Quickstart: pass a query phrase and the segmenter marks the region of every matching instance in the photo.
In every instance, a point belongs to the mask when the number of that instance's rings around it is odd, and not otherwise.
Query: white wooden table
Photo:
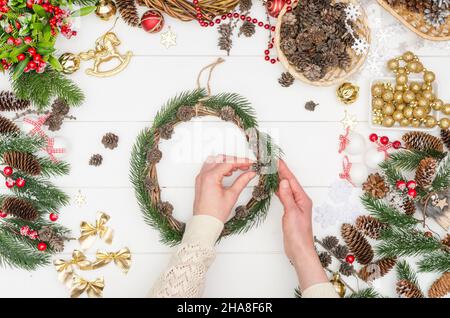
[[[60,221],[78,235],[80,220],[94,221],[97,210],[107,212],[111,217],[109,224],[116,232],[112,248],[98,241],[88,254],[92,257],[97,248],[112,250],[128,246],[133,254],[133,265],[128,275],[124,276],[114,264],[94,272],[83,272],[83,276],[89,278],[104,276],[106,285],[104,297],[143,297],[166,265],[172,250],[159,242],[159,233],[144,223],[129,178],[129,163],[131,149],[140,130],[151,125],[153,117],[165,101],[182,91],[195,88],[195,80],[199,70],[222,55],[227,61],[215,69],[212,83],[213,93],[236,92],[248,98],[256,111],[260,127],[269,131],[284,151],[286,160],[317,205],[326,198],[330,184],[337,179],[341,166],[341,156],[337,154],[337,139],[342,130],[343,105],[335,98],[335,87],[319,88],[297,82],[290,88],[282,88],[276,81],[283,70],[281,64],[271,65],[262,58],[268,34],[259,29],[252,39],[236,39],[230,58],[217,49],[217,34],[215,29],[200,29],[196,23],[182,23],[166,17],[166,22],[178,36],[178,45],[168,50],[160,45],[160,34],[147,34],[141,30],[129,28],[119,21],[115,31],[122,41],[120,51],[133,50],[134,56],[128,68],[117,76],[103,79],[87,76],[82,70],[72,76],[86,94],[85,104],[72,112],[78,119],[64,123],[63,128],[53,135],[64,138],[70,146],[67,160],[72,166],[70,175],[54,181],[73,198],[80,190],[88,202],[80,208],[73,203],[61,211]],[[208,273],[205,297],[291,297],[297,284],[295,274],[283,252],[281,226],[282,207],[275,197],[265,223],[245,234],[224,239],[218,246],[218,257]],[[159,167],[160,182],[163,187],[163,198],[174,203],[177,218],[187,220],[192,211],[194,177],[199,169],[203,158],[210,153],[242,154],[243,138],[236,129],[215,119],[204,119],[178,128],[172,140],[163,143],[161,148],[165,156]],[[70,294],[59,281],[53,266],[31,272],[14,269],[0,269],[0,297],[66,297]],[[92,48],[96,38],[112,25],[102,22],[93,15],[82,19],[77,38],[60,42],[61,52],[72,50],[76,52]],[[418,52],[426,66],[436,72],[442,100],[450,101],[450,92],[446,89],[450,80],[450,57],[447,52],[430,47]],[[368,97],[370,77],[361,77],[356,81],[361,88],[361,97],[348,110],[357,116],[358,124],[357,132],[368,136]],[[173,149],[179,149],[181,145],[191,146],[198,158],[185,162],[177,162]],[[119,147],[113,151],[104,149],[100,141],[105,132],[115,132],[120,138]],[[395,295],[394,274],[376,282],[376,287],[385,295]],[[88,166],[89,157],[95,153],[103,154],[104,160],[100,167]],[[316,235],[338,234],[338,225],[324,229],[315,225]],[[320,104],[314,112],[305,111],[304,103],[312,99]],[[69,257],[71,251],[79,246],[74,242],[70,242],[61,257]],[[435,277],[431,275],[421,275],[420,280],[427,288]],[[251,192],[247,189],[240,200],[247,201]],[[264,18],[263,10],[255,10],[254,16]],[[6,78],[1,78],[1,87],[9,87]],[[390,19],[388,13],[382,12],[381,18]],[[390,137],[395,138],[400,134],[388,132]]]

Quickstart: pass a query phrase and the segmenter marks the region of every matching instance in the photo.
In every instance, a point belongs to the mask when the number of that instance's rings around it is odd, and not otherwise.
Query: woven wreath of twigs
[[[161,190],[157,175],[157,164],[163,156],[158,147],[162,139],[170,139],[174,128],[181,123],[190,121],[193,117],[214,116],[234,124],[243,131],[249,144],[257,159],[254,169],[259,174],[259,181],[253,190],[252,197],[245,205],[237,207],[235,216],[225,224],[221,237],[232,234],[245,232],[265,219],[270,204],[271,196],[276,190],[278,186],[278,174],[275,167],[278,159],[281,154],[281,150],[271,142],[270,136],[258,132],[256,119],[252,108],[246,99],[234,93],[223,93],[216,95],[210,95],[209,90],[199,89],[183,93],[168,101],[157,114],[152,127],[141,132],[133,149],[131,160],[131,180],[134,186],[137,198],[147,223],[160,231],[162,242],[171,245],[181,242],[185,224],[173,218],[173,208],[170,203],[161,201]],[[260,146],[264,144],[264,149]]]
[[[192,1],[182,0],[138,0],[138,4],[146,6],[150,8],[156,9],[182,21],[191,21],[195,19],[198,13]],[[202,13],[205,19],[210,20],[217,16],[230,12],[236,7],[240,0],[200,0],[199,3]]]

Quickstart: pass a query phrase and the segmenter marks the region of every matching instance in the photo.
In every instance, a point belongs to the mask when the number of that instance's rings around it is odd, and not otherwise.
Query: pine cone
[[[372,263],[367,265],[361,268],[358,275],[362,280],[366,282],[375,280],[384,276],[395,266],[396,262],[396,258],[384,258]]]
[[[350,264],[346,262],[342,262],[339,268],[339,272],[343,275],[348,277],[349,276],[353,275],[355,273],[355,269],[354,269],[353,265]]]
[[[341,228],[341,234],[349,249],[355,256],[356,260],[363,265],[369,264],[372,260],[374,256],[374,253],[371,246],[361,233],[351,224],[343,224]]]
[[[65,247],[64,240],[61,236],[60,236],[53,233],[53,235],[49,241],[48,242],[52,250],[56,253],[60,253],[64,251],[64,245]]]
[[[381,222],[377,219],[369,215],[362,215],[357,218],[355,224],[356,228],[360,231],[365,235],[373,239],[379,239],[380,234],[381,230],[385,229],[387,226],[386,224]]]
[[[89,161],[89,165],[96,166],[100,166],[102,164],[103,158],[100,154],[95,154],[93,155],[92,155]]]
[[[37,158],[33,154],[15,151],[8,152],[4,152],[3,159],[6,164],[12,167],[22,171],[30,175],[39,175],[41,172],[41,166]]]
[[[283,87],[287,87],[291,86],[294,82],[295,78],[288,72],[283,72],[278,80],[279,84]]]
[[[231,26],[231,22],[227,24],[220,24],[218,28],[218,32],[220,35],[218,43],[219,49],[227,52],[228,56],[229,54],[233,44],[232,39],[232,35],[233,31]]]
[[[243,219],[248,215],[249,211],[244,205],[239,205],[235,210],[235,217],[238,219]]]
[[[314,111],[315,109],[319,104],[314,102],[315,101],[309,101],[305,103],[305,109],[309,111]]]
[[[420,289],[414,284],[411,282],[407,280],[401,280],[397,282],[397,286],[396,290],[398,295],[403,298],[424,298],[424,296]]]
[[[150,164],[154,164],[159,163],[162,157],[162,153],[159,149],[155,147],[156,148],[151,149],[147,154],[147,159]]]
[[[63,123],[64,116],[63,115],[55,114],[51,114],[51,115],[47,117],[46,121],[44,123],[45,126],[48,126],[48,129],[51,131],[56,131],[60,130]]]
[[[255,24],[251,23],[253,22],[245,21],[240,27],[238,36],[240,36],[242,34],[247,37],[250,37],[254,35],[255,33]]]
[[[7,91],[3,91],[1,92],[0,93],[0,111],[14,111],[23,110],[29,107],[31,103],[29,102],[31,101],[21,100],[16,97],[14,93]]]
[[[297,44],[295,40],[290,38],[283,40],[280,45],[280,46],[282,50],[286,55],[290,55],[294,54],[297,50]]]
[[[161,138],[164,139],[168,140],[172,137],[174,130],[174,126],[171,124],[166,124],[159,128],[158,127],[158,132]]]
[[[160,202],[157,204],[157,208],[160,213],[165,216],[171,216],[173,212],[174,208],[173,207],[169,202],[165,201],[166,202]]]
[[[7,214],[25,220],[32,221],[36,219],[39,215],[38,211],[34,207],[33,205],[24,199],[19,198],[15,197],[6,197],[2,203],[2,211]]]
[[[450,248],[450,234],[447,234],[445,238],[443,239],[442,239],[441,243],[446,246]]]
[[[70,107],[65,100],[59,98],[55,100],[52,105],[52,114],[57,115],[64,116],[68,114],[70,110]]]
[[[415,205],[414,200],[410,199],[405,199],[402,206],[402,209],[406,215],[410,215],[410,216],[414,214],[416,210],[416,206]]]
[[[108,133],[103,136],[102,141],[101,141],[105,148],[111,149],[111,150],[116,148],[118,145],[119,137],[113,133]]]
[[[426,151],[431,150],[435,150],[443,153],[443,142],[439,138],[424,132],[413,131],[405,134],[402,138],[405,144],[405,147],[409,150]]]
[[[252,197],[257,201],[261,201],[267,198],[268,198],[269,195],[268,194],[264,187],[265,186],[255,186],[252,193]]]
[[[443,142],[446,146],[449,151],[450,151],[450,131],[449,129],[445,129],[440,131],[440,135]]]
[[[362,184],[362,189],[373,197],[377,199],[379,199],[384,198],[387,194],[389,190],[389,188],[384,179],[379,173],[374,173],[376,174],[370,174],[368,177],[366,182]]]
[[[431,186],[434,179],[436,175],[436,171],[438,163],[437,162],[434,158],[428,157],[421,160],[417,168],[415,176],[415,180],[417,183],[417,185],[423,189],[427,189]]]
[[[332,262],[332,259],[330,254],[326,252],[320,252],[318,255],[320,261],[323,268],[327,268]]]
[[[286,12],[288,13],[285,13],[282,19],[283,24],[291,25],[295,25],[297,23],[297,19],[295,15],[291,12]]]
[[[240,0],[239,3],[239,8],[241,12],[245,12],[250,10],[252,6],[252,0]]]
[[[183,106],[182,108],[181,106],[177,112],[177,115],[176,115],[179,120],[182,121],[186,122],[191,120],[195,115],[195,109],[194,111],[193,107],[187,106]]]
[[[158,189],[159,187],[157,181],[152,178],[149,176],[147,176],[144,181],[145,187],[147,190],[148,191],[153,191]]]
[[[10,120],[2,116],[0,116],[0,134],[4,135],[11,134],[16,134],[20,133],[20,130],[18,126]]]
[[[219,115],[220,118],[225,121],[233,121],[235,118],[235,110],[230,106],[225,106],[220,110]]]
[[[349,252],[348,247],[344,245],[339,245],[334,249],[334,253],[337,258],[341,259],[345,259]]]
[[[127,24],[133,27],[136,27],[140,25],[140,20],[134,0],[116,0],[117,7],[122,18]]]
[[[54,234],[53,229],[49,226],[43,226],[38,232],[39,238],[40,240],[48,242],[51,240]]]
[[[428,292],[428,296],[431,298],[440,298],[450,293],[450,272],[445,272],[442,276],[433,283]]]
[[[334,236],[325,236],[327,237],[323,238],[322,243],[325,249],[330,250],[331,250],[337,246],[339,242],[338,238]]]

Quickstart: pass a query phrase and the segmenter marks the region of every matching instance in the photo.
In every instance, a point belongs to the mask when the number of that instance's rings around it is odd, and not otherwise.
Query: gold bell
[[[339,273],[334,273],[332,278],[330,281],[338,294],[341,298],[345,296],[346,292],[346,287],[344,283],[342,281]]]
[[[113,1],[109,0],[101,0],[97,3],[95,13],[100,19],[107,21],[112,17],[115,16],[117,10],[116,5]]]
[[[359,95],[359,88],[358,86],[348,82],[345,82],[338,87],[337,91],[337,95],[340,100],[345,104],[350,104],[354,103],[357,99]]]
[[[65,53],[60,56],[59,61],[62,67],[62,72],[65,74],[71,74],[77,71],[80,67],[80,58],[76,55],[72,53]]]

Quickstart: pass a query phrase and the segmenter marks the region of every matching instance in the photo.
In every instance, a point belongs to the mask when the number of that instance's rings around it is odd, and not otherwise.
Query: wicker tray
[[[286,13],[287,6],[285,6],[280,13],[278,17],[275,34],[275,46],[277,50],[279,59],[281,63],[293,77],[309,84],[317,86],[330,86],[340,82],[352,75],[361,67],[367,58],[367,54],[358,56],[353,50],[349,48],[348,51],[351,58],[351,63],[347,71],[337,67],[331,70],[321,79],[317,81],[311,81],[308,79],[291,64],[281,49],[280,44],[280,34],[283,15]],[[354,31],[360,36],[366,39],[366,40],[370,45],[370,30],[367,21],[367,17],[362,7],[361,6],[362,16],[355,23],[356,27]],[[336,1],[335,2],[351,3],[358,4],[359,2],[355,0],[348,0]],[[294,2],[292,6],[294,9],[298,2]]]
[[[447,22],[438,28],[436,28],[426,23],[426,22],[422,14],[410,11],[405,7],[397,6],[399,7],[393,7],[391,6],[383,0],[377,0],[380,5],[395,17],[399,20],[407,27],[415,33],[421,37],[429,40],[436,41],[443,41],[450,40],[450,17],[445,21]]]

